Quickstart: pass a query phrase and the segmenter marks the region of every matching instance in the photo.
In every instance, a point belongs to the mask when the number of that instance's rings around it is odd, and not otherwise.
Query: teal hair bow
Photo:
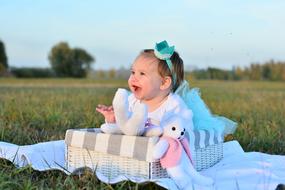
[[[173,86],[176,80],[176,76],[173,70],[173,68],[172,63],[170,59],[174,52],[174,46],[169,46],[166,40],[163,41],[158,43],[157,42],[154,49],[154,53],[157,58],[163,60],[165,60],[172,74],[173,84]]]

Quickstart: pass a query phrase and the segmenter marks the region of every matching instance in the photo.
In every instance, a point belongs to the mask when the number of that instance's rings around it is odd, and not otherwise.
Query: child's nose
[[[137,77],[135,75],[131,75],[131,81],[137,81]]]

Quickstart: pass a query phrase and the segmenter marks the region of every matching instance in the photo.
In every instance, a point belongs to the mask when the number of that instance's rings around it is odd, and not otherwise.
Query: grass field
[[[99,127],[104,120],[95,110],[97,103],[110,104],[115,91],[117,87],[127,87],[126,81],[104,81],[65,79],[24,79],[20,80],[16,79],[0,79],[0,141],[5,141],[21,145],[35,143],[52,140],[64,139],[66,129],[73,128]],[[225,116],[237,122],[239,126],[235,134],[235,139],[238,140],[246,151],[260,151],[275,154],[285,154],[285,83],[271,82],[250,82],[246,81],[238,82],[206,81],[191,81],[191,87],[200,87],[203,98],[212,111],[216,114]],[[67,176],[61,172],[57,171],[40,172],[34,171],[30,168],[17,169],[10,163],[4,160],[0,160],[0,189],[147,189],[161,189],[153,184],[138,185],[128,182],[123,182],[112,186],[101,183],[92,175],[87,173],[81,176]]]

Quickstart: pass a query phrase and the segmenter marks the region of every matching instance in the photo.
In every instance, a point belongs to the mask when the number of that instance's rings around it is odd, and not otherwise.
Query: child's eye
[[[134,75],[136,73],[133,71],[131,71],[131,74]]]
[[[145,75],[145,73],[144,72],[140,72],[140,75]]]

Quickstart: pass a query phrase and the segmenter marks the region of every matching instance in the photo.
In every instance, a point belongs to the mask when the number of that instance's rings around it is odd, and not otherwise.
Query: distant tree
[[[6,54],[5,47],[4,43],[0,40],[0,74],[3,73],[5,73],[6,69],[7,71],[8,65],[8,60]]]
[[[229,80],[230,76],[230,71],[223,70],[221,69],[213,68],[209,67],[207,70],[207,71],[210,75],[210,79],[226,80]]]
[[[194,70],[190,73],[192,74],[194,78],[199,79],[210,79],[210,75],[207,70],[203,69],[196,69],[198,70]]]
[[[281,71],[281,80],[285,81],[285,61],[282,65],[282,63],[280,63]]]
[[[263,71],[269,70],[270,71],[269,73],[270,75],[269,74],[267,78],[268,80],[277,81],[284,80],[282,76],[284,71],[284,68],[285,64],[281,62],[275,62],[274,60],[270,60],[270,61],[265,63],[264,66]]]
[[[12,67],[10,69],[11,74],[16,77],[21,78],[49,78],[54,77],[54,72],[49,68],[39,68],[33,67],[35,68],[23,67],[20,68]]]
[[[272,80],[272,66],[270,64],[266,64],[262,66],[262,78],[265,80]]]
[[[114,79],[116,76],[116,70],[113,68],[111,68],[108,73],[108,77],[112,79]]]
[[[86,77],[88,70],[90,69],[91,63],[95,61],[93,57],[83,49],[79,48],[75,48],[73,49],[69,47],[68,43],[64,42],[61,42],[54,46],[51,50],[48,57],[49,60],[52,68],[57,76],[60,77]]]
[[[106,75],[105,71],[101,70],[100,69],[97,73],[97,77],[100,79],[104,79],[106,76]]]
[[[244,74],[243,75],[243,70],[238,66],[234,68],[233,71],[233,79],[236,80],[241,80],[242,79]]]
[[[262,69],[261,65],[257,63],[254,63],[250,65],[249,79],[250,78],[252,80],[261,80],[262,78]]]

